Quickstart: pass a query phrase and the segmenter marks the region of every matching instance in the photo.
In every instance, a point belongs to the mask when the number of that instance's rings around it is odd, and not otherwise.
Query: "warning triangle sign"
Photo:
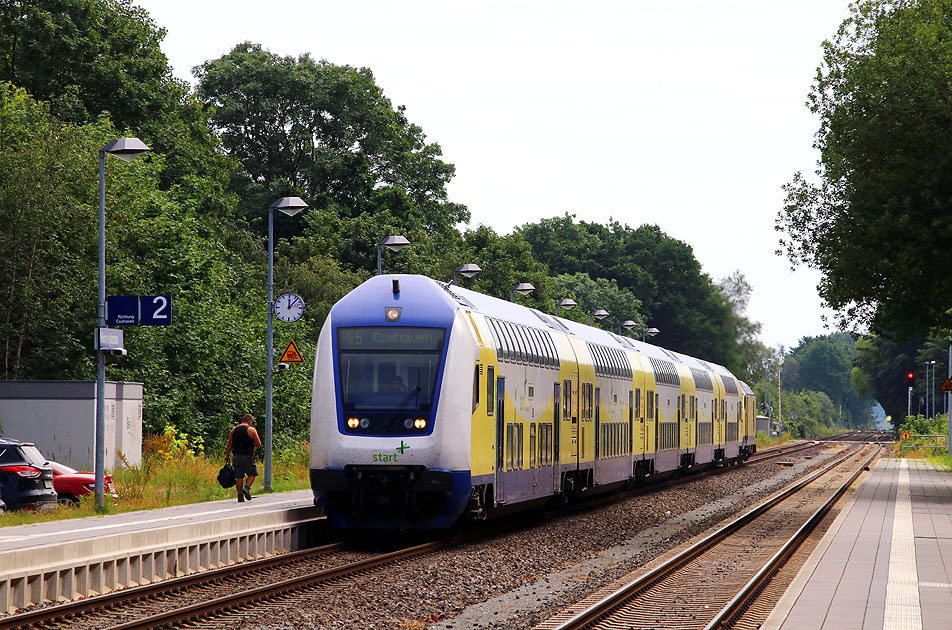
[[[948,378],[947,377],[940,387],[941,392],[942,391],[952,391],[952,379]]]
[[[281,363],[304,363],[304,359],[299,352],[293,340],[292,339],[278,361]]]

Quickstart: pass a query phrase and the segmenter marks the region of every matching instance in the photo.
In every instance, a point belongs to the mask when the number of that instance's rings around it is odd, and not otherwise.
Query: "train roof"
[[[388,284],[394,278],[408,278],[414,286],[426,285],[427,281],[462,309],[468,309],[482,314],[539,329],[563,333],[588,342],[631,351],[652,358],[671,361],[692,368],[713,372],[721,376],[735,378],[732,373],[723,366],[628,337],[621,336],[610,331],[569,320],[512,302],[487,295],[449,283],[445,283],[423,276],[404,274],[386,275]],[[367,282],[379,281],[379,276]]]

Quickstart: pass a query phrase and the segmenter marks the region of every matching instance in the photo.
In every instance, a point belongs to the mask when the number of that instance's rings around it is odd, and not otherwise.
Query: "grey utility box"
[[[54,460],[83,471],[92,471],[95,463],[96,381],[0,381],[0,436],[36,444],[43,454]],[[142,407],[143,385],[138,383],[106,381],[105,389],[105,469],[112,472],[123,465],[119,452],[127,465],[135,466],[141,463],[142,441]]]

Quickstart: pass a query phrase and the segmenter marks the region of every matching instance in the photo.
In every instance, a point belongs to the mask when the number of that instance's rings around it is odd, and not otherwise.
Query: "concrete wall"
[[[0,381],[0,436],[35,443],[44,455],[54,460],[84,471],[93,471],[95,457],[96,385],[95,381]],[[117,453],[120,453],[128,465],[138,465],[141,461],[142,427],[142,383],[105,382],[105,467],[109,472],[123,465]]]

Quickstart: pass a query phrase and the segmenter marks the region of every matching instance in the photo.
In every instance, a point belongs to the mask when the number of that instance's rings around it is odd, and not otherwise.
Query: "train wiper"
[[[390,427],[393,423],[398,415],[406,406],[412,397],[420,392],[422,388],[420,385],[417,385],[409,391],[406,396],[395,409],[384,424],[384,427]]]

